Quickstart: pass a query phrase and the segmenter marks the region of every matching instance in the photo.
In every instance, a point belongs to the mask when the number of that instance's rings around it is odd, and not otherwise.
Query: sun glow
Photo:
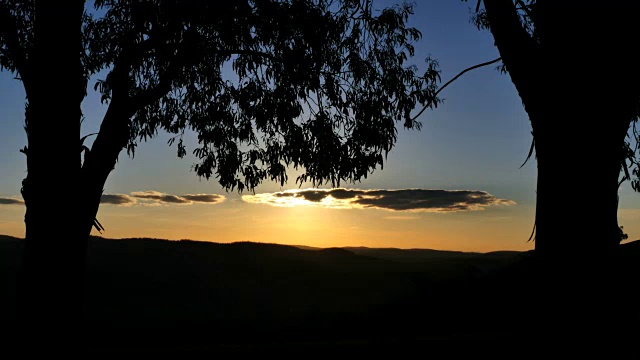
[[[340,199],[328,194],[326,190],[312,188],[303,190],[288,190],[276,193],[264,193],[252,195],[243,195],[242,200],[248,203],[263,204],[267,204],[278,207],[286,207],[307,206],[327,208],[338,209],[346,209],[358,207],[363,208],[352,203],[351,199]],[[368,198],[374,198],[369,195]]]

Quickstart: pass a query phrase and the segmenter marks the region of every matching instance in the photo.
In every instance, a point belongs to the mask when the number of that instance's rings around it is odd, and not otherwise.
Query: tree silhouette
[[[502,61],[501,69],[511,77],[531,121],[533,141],[529,158],[535,152],[538,171],[536,194],[535,249],[542,256],[564,258],[577,252],[588,257],[614,253],[624,238],[617,221],[618,189],[623,180],[631,180],[633,189],[638,190],[639,178],[632,179],[631,174],[638,176],[637,144],[638,136],[635,127],[639,113],[640,90],[637,86],[640,76],[640,69],[634,59],[633,43],[640,37],[640,30],[634,24],[640,8],[637,2],[624,0],[583,2],[535,0],[478,0],[476,4],[473,20],[480,29],[488,29],[493,36]]]
[[[529,157],[535,154],[537,164],[536,209],[534,233],[536,258],[535,277],[523,277],[529,283],[535,321],[532,342],[542,352],[592,355],[600,352],[608,358],[634,352],[635,332],[615,332],[610,330],[637,327],[637,319],[630,317],[620,305],[628,298],[629,284],[635,281],[621,263],[619,245],[627,236],[617,222],[618,190],[623,181],[631,179],[633,190],[639,190],[638,135],[636,125],[640,111],[640,69],[635,59],[635,43],[640,36],[637,20],[640,10],[639,2],[624,0],[579,2],[563,0],[476,0],[473,20],[478,28],[490,30],[502,60],[501,70],[509,75],[522,101],[531,123],[533,139]]]
[[[419,30],[405,26],[413,7],[404,4],[376,12],[368,0],[265,1],[133,0],[95,0],[93,9],[86,6],[85,1],[1,0],[0,5],[0,65],[21,80],[26,92],[25,128],[29,139],[25,149],[28,173],[21,187],[26,206],[26,238],[23,258],[19,306],[22,325],[47,337],[61,320],[76,326],[81,314],[83,271],[88,237],[93,226],[102,227],[95,219],[104,185],[123,149],[133,156],[137,142],[153,137],[161,130],[177,135],[172,140],[181,158],[190,150],[199,160],[194,169],[199,176],[215,179],[228,190],[252,190],[264,180],[287,182],[287,167],[305,170],[295,181],[317,184],[358,181],[379,166],[396,141],[396,123],[401,120],[408,129],[419,126],[408,114],[418,104],[437,104],[434,94],[438,71],[432,60],[422,75],[406,61],[413,53],[412,43],[421,37]],[[91,148],[78,146],[82,113],[80,104],[93,84],[108,108]],[[187,129],[196,132],[200,146],[188,150],[181,139]],[[64,211],[55,203],[52,189],[68,198]],[[103,70],[107,76],[90,85],[89,78]]]

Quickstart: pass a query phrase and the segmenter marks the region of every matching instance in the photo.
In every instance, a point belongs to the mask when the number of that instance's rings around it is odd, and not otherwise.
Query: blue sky
[[[168,194],[220,194],[226,197],[222,203],[193,203],[187,206],[164,203],[147,203],[142,199],[132,206],[102,205],[98,218],[106,228],[105,237],[149,236],[176,239],[186,238],[223,242],[247,240],[318,246],[370,246],[431,248],[476,251],[507,249],[528,250],[534,245],[527,241],[534,221],[536,169],[533,159],[520,169],[531,144],[530,124],[521,102],[508,76],[489,66],[467,73],[440,93],[445,100],[437,109],[425,111],[419,119],[423,123],[422,131],[407,131],[399,124],[398,144],[389,154],[385,167],[358,184],[343,184],[349,189],[411,189],[472,190],[482,191],[513,204],[486,206],[481,210],[450,212],[406,212],[375,208],[357,209],[336,209],[303,205],[283,208],[243,201],[240,193],[227,193],[213,180],[199,179],[191,169],[194,157],[177,158],[175,148],[167,145],[168,135],[161,133],[157,138],[139,145],[134,160],[122,154],[105,187],[105,193],[118,194],[152,191]],[[430,55],[439,61],[443,83],[467,67],[496,58],[498,54],[489,32],[477,30],[470,20],[469,3],[447,0],[418,1],[410,24],[422,31],[423,37],[416,45],[416,54],[412,61],[423,68],[424,58]],[[20,83],[3,71],[0,75],[0,165],[0,198],[19,197],[20,182],[25,175],[25,156],[17,151],[27,143],[23,130],[24,94]],[[640,227],[634,225],[640,217],[640,197],[625,183],[620,192],[620,223],[633,239],[640,237]],[[22,236],[24,207],[17,205],[0,205],[0,233]],[[96,132],[106,108],[101,105],[97,94],[91,92],[83,104],[86,121],[83,125],[83,134]],[[283,186],[268,181],[256,189],[256,194],[300,188],[293,180]],[[394,4],[394,1],[377,1],[378,6]],[[187,145],[195,143],[193,136],[187,138]],[[558,199],[559,206],[571,207]],[[304,183],[302,189],[312,186]]]

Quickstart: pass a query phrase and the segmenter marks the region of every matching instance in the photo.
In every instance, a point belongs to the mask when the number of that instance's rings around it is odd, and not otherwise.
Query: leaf
[[[523,163],[519,168],[522,168],[527,162],[531,157],[534,151],[535,147],[535,138],[533,138],[532,141],[527,157]]]
[[[100,233],[105,230],[101,223],[99,222],[97,218],[94,218],[93,225],[96,230]]]
[[[80,139],[80,145],[83,146],[85,139],[89,137],[89,136],[98,135],[98,133],[94,133],[86,135]]]

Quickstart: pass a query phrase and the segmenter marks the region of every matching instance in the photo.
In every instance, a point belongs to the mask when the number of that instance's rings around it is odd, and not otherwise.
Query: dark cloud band
[[[20,199],[12,198],[0,197],[0,205],[23,205],[24,203],[24,201]]]
[[[101,204],[125,205],[130,205],[135,203],[136,201],[134,198],[128,195],[124,194],[103,194],[101,197]]]
[[[450,212],[480,210],[485,207],[496,205],[512,205],[516,203],[511,200],[500,199],[484,191],[474,190],[403,189],[381,190],[365,190],[337,188],[338,189],[317,189],[295,190],[242,196],[243,201],[251,203],[260,203],[275,206],[313,205],[331,208],[368,208],[401,211]]]
[[[145,191],[141,192],[132,192],[130,195],[126,194],[103,194],[99,203],[112,205],[127,206],[133,205],[138,203],[149,204],[192,204],[196,203],[211,204],[217,204],[225,201],[225,196],[216,194],[188,194],[180,196],[162,193],[155,191]],[[20,199],[11,197],[0,197],[0,205],[24,205],[24,201]]]
[[[103,194],[101,198],[101,204],[126,205],[130,205],[138,203],[145,204],[173,204],[186,205],[196,203],[216,204],[224,201],[225,199],[224,195],[212,194],[189,194],[180,196],[153,191],[145,191],[141,192],[133,192],[129,195],[125,194]]]
[[[187,204],[200,203],[215,204],[223,202],[226,198],[222,195],[214,194],[197,194],[175,195],[163,193],[155,191],[146,191],[142,192],[132,192],[131,196],[144,201],[149,201],[153,203],[168,204]]]
[[[167,194],[154,191],[145,191],[143,192],[132,192],[131,195],[136,198],[140,199],[149,200],[155,201],[160,203],[181,204],[187,204],[191,202],[176,195]]]
[[[181,197],[186,200],[193,202],[202,203],[218,203],[224,201],[225,197],[223,195],[213,194],[188,194],[186,195],[182,195]]]

